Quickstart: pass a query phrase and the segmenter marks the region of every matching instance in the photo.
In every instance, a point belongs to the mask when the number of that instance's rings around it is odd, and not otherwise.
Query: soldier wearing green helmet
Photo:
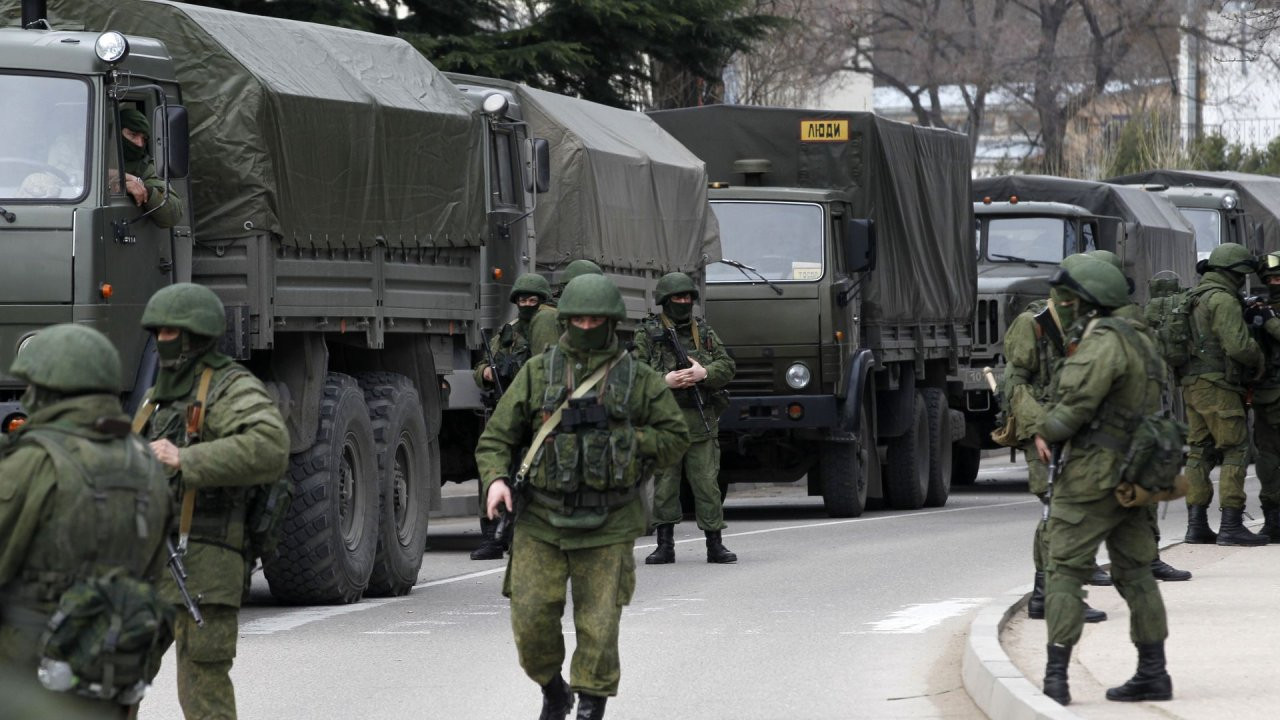
[[[1269,538],[1252,532],[1243,525],[1242,516],[1246,499],[1244,489],[1249,450],[1244,385],[1260,377],[1265,368],[1262,352],[1243,321],[1241,293],[1246,275],[1257,268],[1251,251],[1236,243],[1222,243],[1211,252],[1199,284],[1189,292],[1192,310],[1190,316],[1191,353],[1180,382],[1186,407],[1190,449],[1185,470],[1190,486],[1186,499],[1188,511],[1187,543],[1252,546],[1267,544]],[[1219,484],[1222,525],[1216,535],[1208,525],[1208,508],[1214,492],[1209,476],[1214,467],[1221,465]]]
[[[21,402],[29,415],[27,422],[8,436],[0,455],[0,666],[20,669],[33,681],[44,654],[50,619],[76,588],[114,572],[136,581],[138,597],[164,613],[149,583],[164,569],[164,540],[173,510],[168,478],[143,442],[133,434],[120,404],[121,364],[116,350],[101,332],[77,324],[51,326],[35,335],[16,356],[9,373],[29,384]],[[68,693],[67,702],[72,708],[82,705],[109,717],[120,716],[122,706],[137,703],[125,690],[128,684],[150,681],[146,673],[150,647],[164,628],[156,628],[138,650],[120,651],[119,661],[136,660],[139,670],[136,676],[110,686],[110,693],[91,701]]]
[[[1049,541],[1045,596],[1048,641],[1044,693],[1063,705],[1070,702],[1067,674],[1071,651],[1082,635],[1084,586],[1093,572],[1097,551],[1104,540],[1110,549],[1113,581],[1130,609],[1130,635],[1139,652],[1138,672],[1126,684],[1106,691],[1109,701],[1166,700],[1172,698],[1171,681],[1165,669],[1164,651],[1167,623],[1163,602],[1151,569],[1156,546],[1144,508],[1123,506],[1115,494],[1132,431],[1131,420],[1160,412],[1161,372],[1165,368],[1153,342],[1138,324],[1111,314],[1128,303],[1128,285],[1122,273],[1104,260],[1084,258],[1064,264],[1051,281],[1053,303],[1072,347],[1057,373],[1054,395],[1033,428],[1036,449],[1042,463],[1055,461],[1055,448],[1066,447],[1052,495],[1046,531]]]
[[[493,371],[488,361],[491,356],[502,388],[509,386],[516,373],[531,356],[530,341],[530,324],[539,313],[548,313],[554,317],[554,310],[546,307],[546,303],[551,300],[551,289],[545,278],[535,273],[526,273],[517,278],[509,296],[510,302],[517,306],[517,317],[503,325],[498,334],[490,339],[489,352],[474,369],[475,381],[480,388],[496,389]],[[482,544],[469,555],[474,560],[502,559],[510,541],[510,537],[495,537],[495,523],[487,518],[480,502],[480,516]]]
[[[149,213],[148,217],[161,228],[169,228],[181,223],[183,218],[183,207],[181,199],[158,175],[147,146],[151,135],[150,123],[142,112],[133,108],[121,109],[121,133],[123,141],[125,183],[124,190],[138,207]],[[118,185],[118,177],[112,176],[113,187]]]
[[[573,691],[578,692],[578,719],[602,719],[607,698],[616,694],[620,676],[618,634],[622,607],[630,602],[635,586],[634,542],[645,530],[645,513],[638,486],[655,468],[673,464],[689,445],[683,416],[661,376],[620,347],[614,328],[626,315],[620,291],[607,277],[590,273],[570,281],[559,300],[558,313],[567,326],[557,345],[525,363],[500,401],[477,443],[476,457],[490,519],[497,519],[501,509],[515,514],[515,532],[502,593],[511,600],[511,621],[520,663],[526,674],[543,688],[542,718],[563,720],[573,708]],[[565,653],[561,620],[567,596],[566,584],[572,585],[576,642],[569,684],[561,676]],[[521,468],[514,479],[510,468]]]
[[[565,329],[554,311],[557,303],[549,301],[545,304],[545,308],[534,316],[530,324],[530,340],[531,354],[537,355],[556,345]],[[561,295],[569,283],[574,279],[583,275],[604,275],[603,270],[594,262],[584,259],[575,259],[566,265],[561,277],[557,295]]]
[[[1270,543],[1280,543],[1280,317],[1276,316],[1280,308],[1280,252],[1274,252],[1260,258],[1258,274],[1266,288],[1266,295],[1255,299],[1253,303],[1246,311],[1245,318],[1259,340],[1265,359],[1265,371],[1253,387],[1254,444],[1257,449],[1256,470],[1261,485],[1260,498],[1264,522],[1259,534],[1267,537]]]
[[[175,635],[179,701],[187,718],[236,718],[234,691],[229,674],[235,654],[239,608],[249,568],[246,522],[250,494],[256,487],[273,483],[287,470],[290,441],[284,421],[260,380],[217,348],[226,324],[223,304],[209,288],[184,282],[158,290],[145,307],[141,324],[154,335],[160,365],[156,380],[139,410],[134,425],[151,443],[152,452],[167,467],[183,501],[179,525],[179,547],[185,550],[189,592],[200,599],[206,625],[200,629],[181,607],[182,599],[171,579],[161,584],[161,596],[176,607]]]
[[[656,288],[656,302],[663,309],[643,321],[635,336],[635,355],[662,375],[681,408],[690,433],[690,447],[680,462],[658,473],[655,486],[653,518],[657,536],[657,547],[645,560],[646,564],[667,564],[675,561],[674,526],[681,521],[680,488],[682,478],[687,479],[694,498],[697,521],[706,538],[707,561],[713,563],[734,563],[738,558],[722,544],[722,531],[725,527],[719,481],[718,417],[729,403],[723,387],[734,377],[737,366],[709,324],[693,315],[694,302],[700,294],[691,277],[681,272],[672,272],[660,278]],[[679,362],[669,330],[674,330],[675,338],[693,365],[687,368]],[[693,393],[700,393],[703,407],[700,411]]]

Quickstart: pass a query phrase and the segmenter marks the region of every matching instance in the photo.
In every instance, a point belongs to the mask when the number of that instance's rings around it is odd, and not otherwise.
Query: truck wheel
[[[841,441],[829,441],[821,444],[818,464],[825,509],[830,517],[859,517],[866,507],[871,465],[878,462],[868,414],[865,408],[860,411],[860,430],[857,437],[850,437]]]
[[[887,504],[893,509],[917,509],[923,506],[928,492],[929,478],[929,459],[928,454],[929,426],[925,403],[922,397],[917,393],[913,400],[912,421],[903,435],[889,440],[884,470],[885,476],[884,491]]]
[[[330,372],[327,377],[320,408],[320,422],[314,446],[291,457],[289,473],[296,491],[282,526],[277,555],[263,570],[275,598],[289,603],[349,603],[358,601],[368,584],[378,540],[379,486],[375,440],[363,393],[354,377]]]
[[[950,419],[950,412],[945,393],[939,388],[923,388],[920,392],[925,402],[929,434],[929,480],[924,506],[929,507],[940,507],[945,505],[949,496],[952,479],[952,467],[953,449]]]
[[[429,507],[429,490],[432,478],[439,473],[439,448],[430,442],[419,395],[413,383],[406,376],[385,372],[369,372],[357,376],[369,411],[376,447],[382,492],[377,546],[367,594],[373,596],[397,596],[407,594],[416,582],[422,562],[428,527]]]
[[[952,466],[952,486],[972,485],[976,481],[980,465],[981,453],[979,448],[957,445],[953,447]]]

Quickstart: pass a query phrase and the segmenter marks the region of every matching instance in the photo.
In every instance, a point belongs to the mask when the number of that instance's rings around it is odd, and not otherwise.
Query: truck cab
[[[1233,242],[1248,246],[1249,220],[1239,201],[1239,196],[1233,189],[1187,185],[1177,186],[1148,184],[1140,186],[1145,190],[1161,195],[1172,204],[1194,229],[1196,242],[1197,259],[1204,260],[1220,243]]]

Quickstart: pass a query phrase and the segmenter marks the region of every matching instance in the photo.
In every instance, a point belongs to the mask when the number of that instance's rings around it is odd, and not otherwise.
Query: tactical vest
[[[668,339],[667,328],[660,315],[652,314],[643,321],[640,331],[645,333],[649,341],[645,361],[663,374],[681,368]],[[711,360],[711,353],[716,347],[714,337],[704,322],[692,317],[689,324],[689,339],[693,347],[685,346],[686,354],[704,365]],[[729,404],[727,392],[723,390],[713,392],[703,388],[710,411],[714,411],[714,418]],[[672,388],[671,392],[682,409],[696,409],[692,388]],[[678,327],[676,333],[683,345],[685,341]]]
[[[619,493],[615,498],[619,503],[629,499],[628,495],[645,475],[637,451],[637,438],[631,420],[631,401],[639,364],[629,353],[621,353],[602,382],[564,411],[559,425],[534,456],[529,477],[530,485],[540,491],[563,497],[584,496],[583,491],[598,493]],[[545,370],[548,383],[543,393],[540,417],[547,418],[569,397],[575,382],[586,378],[572,376],[570,360],[558,346],[547,351]],[[590,504],[569,500],[568,504]]]
[[[190,540],[220,547],[244,554],[246,548],[246,522],[249,488],[237,487],[199,488],[196,495]],[[188,406],[195,402],[195,389],[185,398],[158,405],[146,424],[142,434],[150,440],[167,439],[180,449],[191,444],[187,435],[187,418]],[[233,363],[215,371],[208,397],[215,398],[236,379],[249,373],[245,368]]]
[[[24,606],[49,606],[77,581],[105,573],[113,568],[123,568],[131,577],[143,578],[166,531],[173,503],[162,466],[154,459],[148,447],[136,436],[100,438],[79,427],[54,423],[25,430],[8,449],[37,445],[52,459],[57,478],[52,500],[55,512],[46,519],[31,541],[26,560],[9,597]]]
[[[519,320],[514,320],[502,326],[499,333],[497,350],[494,354],[494,363],[504,387],[508,386],[519,370],[531,357],[531,348],[528,338],[528,323],[524,323],[521,329]]]
[[[1238,301],[1228,290],[1214,286],[1193,288],[1189,293],[1193,306],[1189,315],[1192,346],[1188,362],[1185,369],[1181,374],[1185,377],[1216,373],[1223,374],[1228,382],[1237,382],[1240,378],[1240,368],[1227,357],[1217,333],[1211,330],[1212,318],[1208,317],[1207,300],[1212,293],[1219,292],[1224,293]]]

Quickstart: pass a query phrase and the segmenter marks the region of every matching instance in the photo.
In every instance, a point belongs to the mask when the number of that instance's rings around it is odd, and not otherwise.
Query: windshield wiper
[[[747,278],[754,281],[749,272],[754,274],[756,278],[768,285],[777,295],[782,295],[783,291],[776,285],[753,267],[744,264],[734,260],[723,258],[715,262],[726,264],[736,268]]]
[[[991,257],[1004,259],[1011,262],[1015,262],[1024,263],[1030,267],[1038,267],[1037,262],[1020,257],[1009,255],[994,253],[987,253]]]

